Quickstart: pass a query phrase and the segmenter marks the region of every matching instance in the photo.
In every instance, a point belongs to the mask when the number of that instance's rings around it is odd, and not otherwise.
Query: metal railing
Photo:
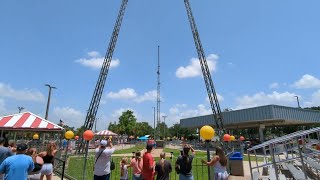
[[[55,157],[54,160],[54,172],[61,177],[61,180],[63,180],[65,175],[65,164],[66,164],[65,160]]]

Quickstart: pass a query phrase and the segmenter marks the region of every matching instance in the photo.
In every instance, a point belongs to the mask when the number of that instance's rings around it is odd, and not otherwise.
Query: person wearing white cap
[[[110,168],[111,160],[111,156],[115,150],[115,148],[113,148],[112,143],[111,141],[102,140],[99,147],[95,149],[95,155],[94,174],[94,180],[109,180],[111,171]]]

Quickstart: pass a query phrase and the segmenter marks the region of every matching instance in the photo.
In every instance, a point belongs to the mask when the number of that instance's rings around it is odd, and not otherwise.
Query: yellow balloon
[[[207,140],[211,140],[214,136],[215,132],[213,128],[211,126],[207,125],[203,126],[200,130],[200,135],[203,139]]]
[[[34,134],[33,137],[33,139],[37,140],[38,138],[39,140],[39,135],[38,134]]]
[[[68,130],[65,134],[65,138],[68,139],[72,139],[74,137],[74,133],[73,132],[69,130],[69,132]]]
[[[231,135],[233,136],[230,136],[230,140],[233,141],[235,141],[235,136]]]
[[[109,136],[109,139],[112,139],[112,136]]]

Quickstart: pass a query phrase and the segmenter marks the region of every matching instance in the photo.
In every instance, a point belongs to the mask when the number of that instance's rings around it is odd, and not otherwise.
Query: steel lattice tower
[[[129,0],[122,0],[122,4],[121,4],[118,16],[114,26],[113,32],[107,50],[100,73],[98,79],[89,108],[87,112],[86,118],[84,124],[85,129],[88,130],[92,130],[94,123],[96,120],[96,116],[99,106],[100,102],[103,92],[106,80],[112,59],[113,54],[116,44],[120,29],[123,18],[128,1]],[[83,147],[83,141],[84,143],[83,139],[80,143],[79,148],[79,152]]]
[[[200,63],[208,95],[210,102],[211,108],[213,113],[213,117],[216,125],[216,129],[218,130],[218,135],[220,139],[221,146],[226,150],[225,145],[222,140],[222,136],[225,132],[224,126],[223,124],[223,120],[218,100],[209,69],[207,63],[207,62],[200,38],[194,18],[192,12],[189,0],[184,0],[184,1],[186,8],[194,40],[195,45],[197,50],[198,56]]]

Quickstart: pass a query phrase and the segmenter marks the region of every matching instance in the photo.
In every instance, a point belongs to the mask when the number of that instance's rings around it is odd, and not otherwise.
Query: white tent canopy
[[[119,136],[117,134],[109,130],[103,130],[101,131],[100,131],[96,133],[95,134],[95,135],[100,136]]]

